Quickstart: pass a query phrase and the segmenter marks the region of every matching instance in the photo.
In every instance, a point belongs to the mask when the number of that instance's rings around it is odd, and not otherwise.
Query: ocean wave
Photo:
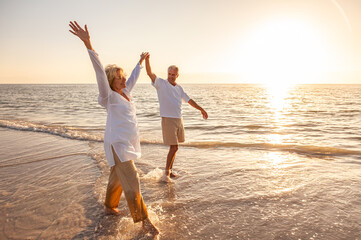
[[[188,130],[200,130],[213,131],[221,129],[232,129],[237,128],[240,126],[238,125],[224,125],[210,126],[198,124],[196,125],[192,125],[184,127]]]
[[[350,155],[361,156],[361,151],[351,150],[339,148],[331,147],[327,147],[308,145],[284,144],[260,143],[248,143],[228,142],[214,141],[212,142],[196,142],[182,143],[181,146],[207,149],[230,148],[251,149],[262,150],[275,151],[290,152],[299,154],[304,155],[321,157],[332,156],[345,156]],[[141,140],[141,144],[162,145],[164,143],[160,140],[146,140],[145,139]]]
[[[258,125],[247,125],[243,127],[250,129],[255,129],[256,130],[262,128],[266,128],[264,126]]]
[[[50,157],[42,159],[35,160],[22,162],[14,162],[12,159],[7,161],[8,162],[13,162],[10,164],[2,164],[5,162],[3,162],[0,164],[0,168],[10,167],[15,166],[24,165],[26,164],[38,162],[52,160],[65,157],[74,156],[84,155],[87,156],[92,156],[87,153],[71,153],[73,154],[59,155],[61,156]]]
[[[103,136],[98,134],[90,133],[85,130],[67,126],[55,125],[44,125],[44,124],[18,120],[0,120],[0,127],[24,131],[41,132],[59,136],[72,139],[93,141],[102,142],[103,140]]]
[[[284,144],[260,143],[243,143],[233,142],[211,141],[203,141],[201,142],[188,142],[181,144],[181,146],[188,147],[211,149],[224,148],[238,148],[243,149],[247,148],[250,149],[274,151],[279,151],[290,152],[304,155],[315,156],[343,156],[350,155],[361,156],[361,151],[351,150],[333,147],[327,147],[308,145]],[[100,142],[104,141],[102,133],[92,133],[85,130],[67,126],[53,125],[46,125],[32,122],[17,120],[0,120],[0,127],[24,131],[41,132],[77,140],[82,140]],[[158,145],[164,145],[161,139],[157,140],[141,139],[141,144]]]
[[[274,150],[292,152],[300,154],[320,156],[337,156],[352,155],[356,155],[361,156],[361,151],[350,150],[332,147],[327,147],[307,145],[285,144],[260,143],[248,143],[226,142],[219,142],[194,142],[182,144],[184,146],[202,148],[247,148],[263,150]]]
[[[361,113],[361,111],[356,109],[349,109],[351,110],[348,109],[346,110],[339,110],[340,113]]]

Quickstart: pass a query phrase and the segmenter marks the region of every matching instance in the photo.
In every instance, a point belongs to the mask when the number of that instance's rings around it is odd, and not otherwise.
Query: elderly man
[[[186,94],[183,89],[176,81],[179,75],[179,70],[177,66],[173,65],[168,68],[168,76],[167,80],[159,78],[152,72],[150,64],[150,56],[149,53],[145,59],[147,75],[151,78],[152,84],[157,90],[158,97],[160,108],[160,115],[162,118],[162,127],[163,141],[165,145],[169,145],[170,147],[166,162],[165,173],[163,180],[169,182],[171,178],[177,177],[172,171],[172,169],[176,153],[178,149],[178,144],[185,141],[183,121],[182,119],[181,108],[182,102],[186,102],[195,108],[201,111],[204,119],[208,118],[208,113]]]

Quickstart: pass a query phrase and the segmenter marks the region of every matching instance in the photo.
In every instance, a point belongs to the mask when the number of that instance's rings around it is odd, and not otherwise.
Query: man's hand
[[[150,56],[149,52],[146,53],[148,53],[146,57],[144,58],[147,60],[151,59],[150,58]]]
[[[147,74],[150,78],[153,83],[155,82],[156,76],[152,71],[151,69],[150,62],[150,55],[149,53],[145,56],[146,68]]]
[[[203,116],[203,119],[208,119],[208,115],[206,111],[202,109],[201,112]]]
[[[145,58],[148,56],[149,59],[149,52],[142,52],[142,54],[140,56],[139,64],[141,65]]]
[[[190,99],[188,102],[191,106],[201,111],[202,114],[204,119],[207,119],[208,117],[208,116],[207,112],[194,101],[195,100]]]

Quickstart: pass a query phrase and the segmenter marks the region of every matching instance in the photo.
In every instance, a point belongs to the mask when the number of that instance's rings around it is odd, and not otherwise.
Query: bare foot
[[[179,177],[179,175],[172,171],[171,170],[170,176],[169,174],[170,178],[175,178]]]
[[[143,226],[142,224],[143,229],[146,233],[150,233],[153,237],[159,234],[160,233],[158,229],[150,222],[149,218],[148,218],[143,221]]]
[[[111,208],[105,207],[104,211],[106,215],[113,215],[118,216],[123,214],[123,212],[121,212],[117,209],[115,208]]]
[[[160,181],[164,182],[169,183],[173,181],[168,175],[164,174],[160,179]]]

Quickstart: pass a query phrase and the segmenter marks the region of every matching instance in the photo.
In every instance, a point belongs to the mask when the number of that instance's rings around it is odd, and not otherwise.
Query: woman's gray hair
[[[112,87],[112,84],[114,80],[116,77],[117,70],[118,71],[120,71],[121,76],[123,73],[123,69],[114,64],[110,64],[112,65],[107,65],[105,68],[105,72],[111,89],[114,90]]]

